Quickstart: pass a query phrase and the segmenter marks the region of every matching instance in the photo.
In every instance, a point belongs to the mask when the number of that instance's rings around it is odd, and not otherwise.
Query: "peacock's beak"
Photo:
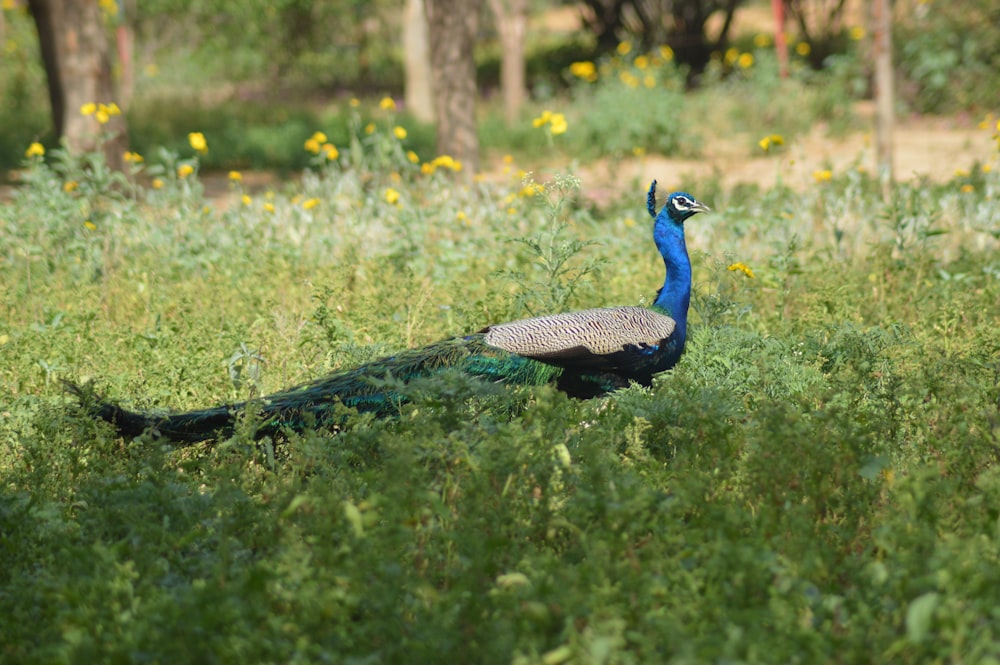
[[[710,212],[713,210],[709,206],[699,201],[695,201],[695,205],[693,207],[693,212]]]

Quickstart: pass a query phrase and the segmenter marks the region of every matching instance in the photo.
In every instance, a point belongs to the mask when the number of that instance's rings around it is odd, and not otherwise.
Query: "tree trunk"
[[[109,165],[120,169],[123,165],[123,154],[127,148],[126,126],[123,115],[112,115],[105,124],[99,124],[94,115],[83,116],[79,110],[87,103],[109,104],[116,101],[112,83],[110,59],[110,41],[106,35],[100,5],[92,0],[28,0],[28,6],[36,24],[47,81],[55,131],[73,152],[83,152],[103,149]]]
[[[517,120],[526,96],[526,84],[525,40],[527,30],[528,8],[527,0],[490,0],[491,7],[496,19],[502,47],[501,74],[500,74],[505,120],[507,126],[512,126]]]
[[[475,118],[476,74],[473,52],[481,0],[425,0],[425,8],[428,21],[437,136],[437,152],[442,155],[448,155],[462,162],[465,172],[471,176],[477,171],[479,149]]]
[[[883,192],[887,199],[894,178],[893,141],[894,107],[894,95],[891,45],[891,9],[889,0],[876,0],[872,5],[873,31],[873,46],[875,65],[876,133],[876,146],[878,171],[883,183]]]
[[[405,96],[406,110],[419,121],[429,123],[434,121],[434,109],[432,100],[431,71],[428,38],[428,28],[422,0],[407,0],[403,23],[403,36],[405,79]]]

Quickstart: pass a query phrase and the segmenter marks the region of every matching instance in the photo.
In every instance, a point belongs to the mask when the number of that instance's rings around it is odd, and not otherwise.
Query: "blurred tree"
[[[735,12],[746,0],[582,0],[583,21],[596,36],[599,50],[605,52],[613,50],[621,40],[629,36],[636,38],[645,51],[662,44],[670,45],[677,61],[690,67],[689,82],[702,72],[710,60],[712,52],[724,50]],[[716,35],[708,36],[706,29],[708,19],[717,12],[722,12],[724,18]]]
[[[528,14],[528,0],[489,0],[496,21],[502,47],[501,66],[501,83],[505,121],[509,127],[516,121],[526,96],[526,77],[525,44]]]
[[[449,155],[463,163],[466,173],[471,177],[478,168],[479,146],[475,120],[476,84],[476,71],[473,52],[482,0],[424,0],[428,21],[437,136],[437,153],[443,155]]]
[[[434,109],[432,99],[432,93],[427,21],[422,0],[406,0],[406,7],[403,22],[403,37],[405,80],[405,94],[406,110],[418,120],[429,123],[434,120]]]
[[[128,146],[125,119],[120,113],[103,117],[105,124],[95,123],[95,117],[81,114],[81,108],[86,104],[98,103],[109,104],[116,101],[111,72],[111,44],[106,33],[101,5],[94,0],[28,0],[28,7],[37,28],[56,134],[64,140],[68,148],[74,151],[92,151],[101,147],[110,166],[120,169],[123,165],[123,155]]]
[[[803,39],[810,47],[808,58],[811,66],[817,70],[822,68],[827,57],[831,54],[845,52],[847,41],[844,29],[844,14],[847,0],[784,0],[785,7],[790,18],[796,22]]]

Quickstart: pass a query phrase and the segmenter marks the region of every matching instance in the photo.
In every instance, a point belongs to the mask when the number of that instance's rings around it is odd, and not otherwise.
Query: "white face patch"
[[[675,210],[679,212],[688,212],[696,208],[693,201],[687,197],[682,195],[679,195],[672,198],[672,204]]]

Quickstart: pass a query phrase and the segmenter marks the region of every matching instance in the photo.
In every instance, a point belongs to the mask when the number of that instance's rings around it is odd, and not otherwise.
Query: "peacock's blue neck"
[[[664,260],[666,272],[664,284],[658,295],[654,305],[664,310],[677,322],[677,334],[682,341],[686,336],[686,323],[690,300],[690,294],[692,281],[690,261],[686,247],[683,224],[670,219],[665,209],[660,214],[654,226],[654,240]]]

